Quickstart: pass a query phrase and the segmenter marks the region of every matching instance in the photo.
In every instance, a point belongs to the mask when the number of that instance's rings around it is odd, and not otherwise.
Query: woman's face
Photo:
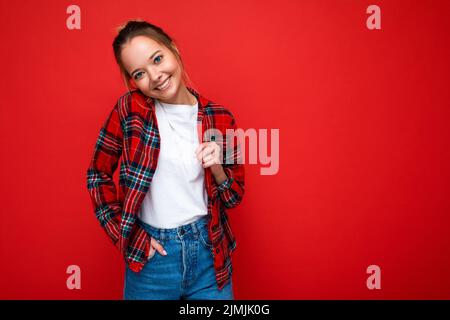
[[[136,36],[122,49],[121,58],[125,68],[138,89],[139,89],[146,95],[167,103],[182,103],[183,99],[182,96],[186,96],[184,91],[186,91],[185,87],[181,80],[181,68],[175,56],[169,49],[155,41],[145,36]]]

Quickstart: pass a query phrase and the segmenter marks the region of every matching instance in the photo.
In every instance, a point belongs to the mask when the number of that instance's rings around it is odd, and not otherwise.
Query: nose
[[[153,73],[149,73],[150,75],[151,81],[151,85],[152,89],[155,88],[156,84],[157,84],[161,81],[162,77],[162,75],[161,74],[157,75]]]

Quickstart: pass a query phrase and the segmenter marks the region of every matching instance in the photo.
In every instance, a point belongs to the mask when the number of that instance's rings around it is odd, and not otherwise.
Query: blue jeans
[[[212,245],[208,235],[207,224],[209,217],[205,216],[196,221],[176,228],[166,229],[160,229],[149,225],[137,218],[137,221],[149,235],[158,240],[167,252],[167,256],[161,255],[157,250],[147,262],[139,273],[133,271],[126,265],[124,290],[123,292],[125,300],[202,300],[210,299],[229,300],[234,300],[231,277],[227,284],[220,291],[216,282],[213,260]]]

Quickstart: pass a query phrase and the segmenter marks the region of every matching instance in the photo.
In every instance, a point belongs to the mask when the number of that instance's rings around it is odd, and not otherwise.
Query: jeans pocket
[[[152,246],[150,242],[150,248],[149,255],[147,261],[152,260],[150,259],[154,259],[159,255],[161,255],[162,254],[158,252],[157,249]],[[155,242],[156,240],[163,248],[164,250],[165,241],[159,239],[153,238]]]
[[[206,228],[201,228],[199,234],[200,239],[203,244],[209,249],[213,247],[212,242],[209,237],[209,234],[207,228],[205,227]]]

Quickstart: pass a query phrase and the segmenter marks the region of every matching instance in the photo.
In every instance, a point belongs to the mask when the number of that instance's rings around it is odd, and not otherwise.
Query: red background
[[[86,172],[100,127],[119,96],[126,91],[114,60],[111,45],[117,26],[132,18],[140,18],[159,25],[175,38],[192,79],[203,95],[228,107],[235,115],[239,128],[280,129],[280,170],[275,176],[260,175],[261,163],[246,165],[246,193],[242,205],[228,212],[239,246],[233,254],[235,295],[237,299],[450,299],[449,171],[449,61],[450,1],[285,1],[113,1],[91,1],[1,1],[0,6],[1,54],[2,68],[0,121],[1,157],[1,232],[0,299],[122,299],[124,263],[95,218],[86,187]],[[81,267],[81,290],[67,290],[65,269],[72,263]],[[81,7],[81,30],[67,30],[65,9],[73,3]],[[371,3],[381,7],[381,30],[368,30],[366,9]],[[381,266],[381,290],[368,290],[366,268],[372,264]]]

